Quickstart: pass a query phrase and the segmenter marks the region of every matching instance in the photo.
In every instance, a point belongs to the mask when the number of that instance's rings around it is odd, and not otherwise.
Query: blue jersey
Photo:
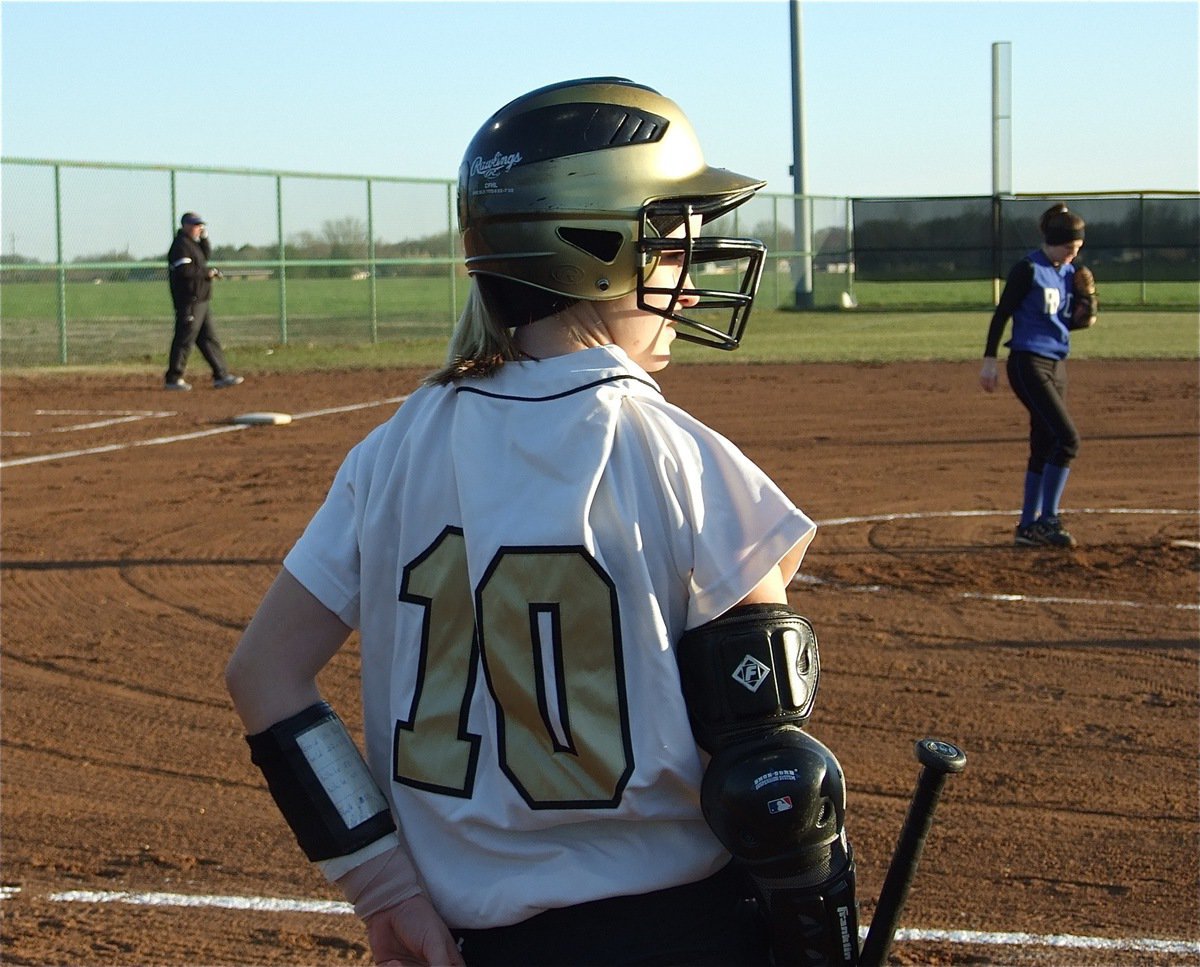
[[[1069,333],[1068,324],[1071,318],[1074,268],[1072,264],[1053,265],[1040,248],[1026,255],[1025,259],[1032,267],[1032,281],[1028,290],[1013,312],[1013,335],[1006,345],[1015,350],[1029,352],[1052,359],[1065,359],[1069,351]]]

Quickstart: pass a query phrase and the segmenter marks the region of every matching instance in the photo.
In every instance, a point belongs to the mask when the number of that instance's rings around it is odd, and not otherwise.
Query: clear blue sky
[[[10,157],[231,167],[451,179],[470,137],[495,108],[532,88],[573,77],[615,73],[655,87],[681,104],[698,131],[710,163],[765,178],[769,193],[793,191],[789,0],[676,0],[672,2],[493,0],[418,2],[37,2],[2,0],[2,154]],[[841,196],[991,194],[991,44],[1012,44],[1012,187],[1016,192],[1061,194],[1117,190],[1198,190],[1198,2],[868,2],[804,0],[802,23],[808,194]],[[67,229],[69,254],[97,250],[80,221],[100,220],[100,234],[138,254],[157,251],[168,225],[163,204],[92,189],[88,201],[111,210],[81,217],[77,194]],[[3,245],[45,257],[52,244],[43,201],[19,204],[32,193],[7,176]],[[274,219],[265,200],[262,213],[201,198],[207,217],[223,219],[230,238],[234,214],[268,236]]]
[[[465,143],[492,110],[525,90],[570,77],[617,73],[656,87],[679,102],[694,120],[711,163],[765,177],[770,191],[790,192],[792,148],[789,2],[759,2],[478,2],[60,3],[5,1],[2,6],[3,152],[6,156],[250,167],[454,178]],[[1016,192],[1198,188],[1197,2],[804,2],[803,7],[808,192],[833,195],[986,194],[991,191],[991,44],[1012,43],[1013,179]]]

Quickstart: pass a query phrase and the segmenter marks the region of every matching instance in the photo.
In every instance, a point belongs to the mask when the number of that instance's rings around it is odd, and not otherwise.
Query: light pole
[[[806,170],[803,113],[802,34],[801,0],[790,0],[793,134],[793,162],[792,166],[794,203],[794,231],[793,250],[797,253],[794,257],[793,277],[795,285],[795,307],[800,310],[813,308],[812,247],[811,207],[806,196]]]

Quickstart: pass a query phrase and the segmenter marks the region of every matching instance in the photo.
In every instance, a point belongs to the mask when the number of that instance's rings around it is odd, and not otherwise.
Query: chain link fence
[[[349,344],[448,337],[467,292],[456,226],[453,180],[199,167],[142,165],[4,158],[0,160],[0,319],[0,367],[165,360],[173,326],[164,259],[184,211],[197,211],[208,221],[213,265],[224,274],[213,297],[217,328],[226,345]],[[1200,308],[1200,194],[1147,194],[1045,198],[858,199],[762,193],[705,231],[762,238],[770,250],[757,305],[768,308],[972,309],[991,306],[1008,266],[1036,244],[1038,215],[1053,201],[1065,201],[1089,222],[1084,258],[1104,285],[1104,306]],[[795,224],[811,226],[810,243],[798,245]]]

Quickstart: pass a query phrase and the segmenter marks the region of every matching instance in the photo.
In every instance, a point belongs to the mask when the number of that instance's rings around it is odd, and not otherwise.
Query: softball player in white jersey
[[[227,680],[256,761],[304,850],[343,889],[365,921],[377,963],[459,964],[769,963],[768,929],[754,909],[755,888],[705,819],[700,791],[708,757],[697,745],[681,683],[677,643],[740,605],[779,605],[814,533],[814,524],[733,444],[665,400],[651,374],[667,365],[675,335],[724,348],[737,347],[762,269],[761,242],[701,236],[701,225],[751,197],[762,182],[705,165],[683,112],[656,92],[617,78],[557,84],[513,101],[489,120],[468,149],[460,179],[459,214],[473,287],[444,366],[350,453],[229,662]],[[360,632],[366,769],[336,716],[321,700],[315,677],[354,629]],[[717,259],[739,268],[735,289],[695,289],[690,272]],[[700,320],[713,307],[724,317],[719,327]]]

